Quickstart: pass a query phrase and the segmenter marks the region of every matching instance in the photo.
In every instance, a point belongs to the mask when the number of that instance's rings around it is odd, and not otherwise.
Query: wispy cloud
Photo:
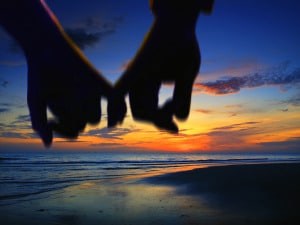
[[[29,115],[18,115],[14,120],[7,123],[0,123],[0,137],[7,137],[16,135],[14,136],[16,137],[33,137],[32,133],[33,133],[32,129]],[[9,109],[10,108],[6,109],[9,110]]]
[[[300,81],[300,68],[292,69],[294,70],[289,70],[288,63],[284,63],[279,66],[275,68],[270,69],[264,72],[256,72],[256,73],[237,76],[228,76],[218,80],[207,82],[196,82],[194,86],[195,92],[199,92],[204,93],[216,95],[222,95],[238,93],[241,89],[246,88],[255,88],[265,86],[274,86],[295,85],[299,85]]]
[[[119,128],[103,128],[99,129],[91,130],[90,131],[85,133],[86,136],[90,136],[99,137],[103,138],[108,139],[122,140],[123,138],[121,137],[129,133],[134,132],[139,130],[135,129],[125,128],[121,128],[117,127]]]
[[[214,112],[212,110],[200,109],[196,109],[195,112],[206,114],[210,114]]]
[[[241,108],[244,106],[240,104],[236,104],[234,105],[226,105],[225,108],[228,109]]]
[[[208,133],[209,136],[218,136],[223,134],[227,134],[230,132],[237,132],[240,134],[244,133],[244,135],[249,134],[248,131],[254,128],[255,127],[254,125],[258,124],[261,122],[250,121],[248,122],[247,122],[235,124],[230,125],[221,127],[214,128],[211,132]]]
[[[201,72],[199,77],[197,77],[197,82],[201,79],[208,81],[221,79],[225,76],[239,76],[245,74],[250,74],[255,72],[256,71],[261,70],[267,66],[252,59],[245,59],[241,60],[229,61],[222,59],[224,60],[215,60],[208,63],[204,61],[203,66],[209,65],[207,66],[210,67],[215,68],[215,65],[220,65],[222,61],[226,66],[221,68],[215,69],[211,71],[207,72]]]
[[[297,94],[282,102],[284,104],[286,104],[297,107],[300,106],[300,92],[298,93]]]
[[[31,135],[25,134],[18,132],[12,132],[8,131],[6,132],[1,132],[1,137],[10,138],[17,138],[26,139],[31,138]]]
[[[70,37],[79,47],[79,48],[84,49],[88,47],[92,47],[99,42],[104,38],[116,32],[116,31],[118,27],[122,22],[122,18],[120,17],[116,17],[118,18],[113,18],[109,21],[101,22],[101,20],[94,18],[89,18],[84,21],[81,23],[77,24],[73,27],[66,28],[65,30],[66,32]]]

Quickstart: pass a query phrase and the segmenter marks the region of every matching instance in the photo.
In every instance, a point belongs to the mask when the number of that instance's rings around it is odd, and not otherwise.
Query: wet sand
[[[299,205],[300,197],[300,164],[283,164],[241,165],[231,166],[223,166],[204,168],[189,171],[172,173],[140,179],[100,181],[83,183],[59,190],[38,195],[11,205],[0,206],[1,223],[23,225],[31,224],[80,225],[146,225],[150,224],[157,225],[235,225],[252,224],[275,225],[279,224],[298,225],[300,221]]]
[[[149,178],[148,181],[152,183],[170,185],[174,186],[179,194],[201,197],[202,201],[206,203],[208,207],[217,211],[221,214],[220,218],[216,219],[217,224],[300,224],[300,163],[290,163],[288,164],[269,164],[241,165],[221,166],[198,169],[190,171],[168,174]]]

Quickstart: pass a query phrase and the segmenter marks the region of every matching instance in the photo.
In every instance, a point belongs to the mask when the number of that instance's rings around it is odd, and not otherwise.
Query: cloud
[[[84,141],[76,139],[69,139],[65,140],[57,140],[54,142],[61,143],[86,143],[89,141]],[[57,137],[60,137],[58,134]]]
[[[88,136],[92,136],[99,137],[103,138],[108,139],[122,140],[123,138],[121,137],[129,133],[133,132],[138,131],[138,129],[120,128],[103,128],[99,129],[91,130],[84,135]]]
[[[25,133],[17,132],[7,131],[5,132],[1,132],[0,135],[2,137],[9,138],[13,138],[28,139],[36,138],[38,137],[37,134],[33,133]]]
[[[196,82],[194,86],[195,93],[196,92],[206,93],[216,95],[222,95],[238,93],[242,88],[255,88],[265,86],[276,86],[291,85],[295,85],[300,83],[300,67],[293,70],[288,70],[288,63],[284,63],[279,66],[275,68],[270,69],[264,72],[256,72],[256,73],[238,76],[228,76],[218,80],[207,82]]]
[[[228,109],[229,107],[229,109],[234,108],[241,108],[244,106],[240,104],[237,104],[233,105],[229,105],[223,106]]]
[[[297,94],[286,100],[281,103],[286,104],[296,107],[300,106],[300,93]]]
[[[267,67],[266,66],[266,65],[260,63],[255,60],[251,59],[248,59],[229,61],[225,59],[221,59],[223,60],[217,60],[209,63],[210,65],[208,66],[212,67],[215,65],[222,65],[224,62],[225,66],[229,64],[229,66],[215,70],[207,72],[201,72],[201,76],[196,78],[198,79],[197,80],[201,79],[208,80],[212,81],[210,80],[220,79],[224,77],[224,75],[226,75],[230,74],[230,76],[239,76],[243,74],[249,74]],[[203,62],[204,65],[208,63]]]
[[[2,124],[0,125],[3,125],[4,130],[8,131],[12,131],[15,132],[17,130],[21,132],[21,133],[26,132],[28,133],[29,131],[32,132],[31,122],[30,117],[29,115],[20,115],[16,117],[15,120],[12,121],[8,123]],[[1,137],[1,132],[0,135]]]
[[[9,103],[0,103],[0,113],[3,113],[10,112],[12,107],[13,107],[13,105]]]
[[[109,21],[103,22],[97,19],[93,18],[88,18],[88,19],[72,28],[66,28],[65,30],[72,40],[77,44],[79,48],[84,49],[88,47],[92,47],[99,42],[104,38],[116,32],[116,31],[122,20],[120,16]]]
[[[6,88],[8,84],[8,81],[4,80],[5,79],[0,79],[0,87]],[[0,62],[0,64],[1,64],[1,63]]]
[[[115,17],[108,21],[102,21],[97,18],[88,18],[81,22],[74,25],[70,27],[66,27],[64,30],[75,43],[80,48],[83,50],[89,47],[93,47],[94,46],[101,41],[106,37],[116,32],[118,28],[123,21],[123,17]],[[22,54],[23,52],[19,44],[13,39],[9,39],[8,49],[11,53]],[[14,66],[24,65],[24,63],[13,63]],[[10,62],[5,62],[8,63]]]
[[[240,135],[238,136],[244,135],[248,135],[250,130],[251,130],[256,127],[252,126],[258,124],[261,122],[250,121],[248,122],[241,123],[237,124],[234,124],[226,126],[214,128],[212,131],[207,134],[207,135],[212,136],[217,136],[224,135],[228,136],[228,135],[233,137],[232,133],[237,133]],[[251,133],[252,135],[252,132]]]
[[[27,115],[20,115],[16,118],[16,122],[18,123],[27,122],[31,122],[30,116],[26,114]]]
[[[211,110],[202,109],[198,109],[194,111],[197,112],[205,114],[210,114],[214,112]]]
[[[300,137],[295,137],[284,141],[266,142],[264,142],[258,143],[262,146],[267,148],[272,151],[277,151],[275,150],[290,152],[300,152],[300,147],[299,149],[300,143]]]
[[[10,112],[9,111],[11,110],[7,108],[0,108],[0,113]]]
[[[124,147],[124,146],[123,144],[115,143],[109,143],[105,142],[103,143],[98,143],[92,144],[89,146],[94,147],[100,147],[111,148],[120,147]]]

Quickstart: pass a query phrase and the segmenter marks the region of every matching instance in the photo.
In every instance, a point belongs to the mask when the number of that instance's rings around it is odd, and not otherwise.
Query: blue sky
[[[181,135],[174,137],[168,134],[162,135],[169,144],[163,150],[175,148],[180,143],[191,151],[204,150],[241,149],[256,150],[264,149],[271,150],[265,146],[280,146],[280,149],[296,149],[300,142],[300,122],[299,118],[300,94],[300,28],[299,20],[300,2],[295,0],[254,1],[228,0],[216,0],[213,14],[209,16],[201,15],[197,25],[197,35],[201,47],[202,61],[200,73],[196,80],[190,119],[181,125]],[[68,1],[48,0],[47,2],[66,30],[80,46],[90,61],[113,83],[122,73],[130,59],[134,56],[153,20],[147,0],[91,0],[87,1],[81,0]],[[31,132],[26,101],[26,61],[17,45],[2,29],[0,35],[0,135],[1,141],[0,148],[15,143],[30,143],[38,138]],[[117,130],[111,131],[105,128],[105,121],[95,128],[88,128],[86,133],[77,141],[84,143],[80,148],[87,148],[100,144],[128,149],[133,148],[157,148],[156,144],[152,137],[161,135],[159,131],[153,129],[151,125],[137,123],[131,120],[130,112],[126,123]],[[161,92],[162,102],[171,92],[171,87],[164,87]],[[237,135],[231,143],[225,140],[227,134]],[[134,139],[134,135],[143,137],[144,143]],[[55,145],[61,148],[67,147],[69,143]],[[89,134],[99,139],[86,139]],[[206,139],[205,143],[198,143],[198,139]]]

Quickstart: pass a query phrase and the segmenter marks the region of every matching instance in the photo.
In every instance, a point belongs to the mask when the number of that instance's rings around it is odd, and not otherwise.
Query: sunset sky
[[[212,16],[200,15],[197,26],[197,35],[201,47],[202,61],[200,72],[195,82],[190,116],[187,121],[178,122],[180,130],[178,136],[160,131],[150,124],[133,121],[130,110],[123,124],[115,129],[106,129],[106,101],[103,101],[103,112],[101,124],[94,126],[88,126],[76,141],[55,137],[52,148],[46,151],[63,150],[108,151],[166,151],[189,152],[216,151],[291,152],[300,151],[300,24],[299,20],[300,2],[296,0],[253,0],[249,1],[233,0],[216,0]],[[65,29],[71,36],[94,66],[100,71],[113,83],[122,73],[130,59],[134,56],[153,20],[147,0],[77,0],[71,1],[49,0],[46,1]],[[26,102],[26,74],[27,68],[26,61],[19,47],[4,31],[0,29],[0,151],[11,150],[44,150],[42,143],[32,130]],[[165,86],[161,88],[160,97],[162,103],[172,94],[172,87]]]

